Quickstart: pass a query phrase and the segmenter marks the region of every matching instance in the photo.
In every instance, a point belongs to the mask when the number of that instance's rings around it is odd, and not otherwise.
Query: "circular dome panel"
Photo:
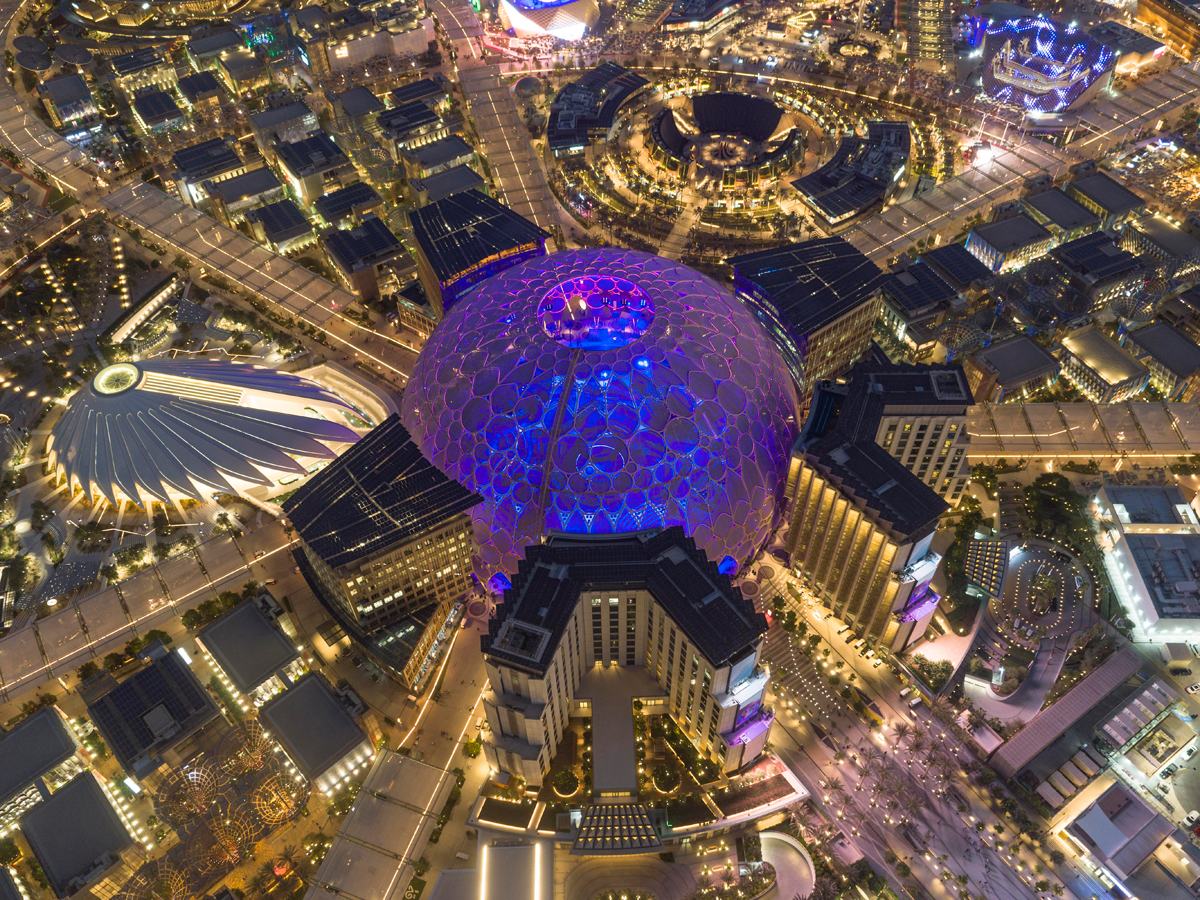
[[[751,558],[778,524],[791,447],[796,437],[796,400],[789,371],[759,321],[726,289],[700,273],[674,261],[631,250],[606,248],[570,251],[528,260],[482,283],[452,306],[425,345],[405,390],[402,413],[405,426],[431,462],[484,498],[472,513],[479,547],[475,574],[497,586],[514,573],[526,547],[550,532],[613,534],[680,525],[709,557],[730,572]]]
[[[119,393],[133,387],[140,378],[140,372],[135,365],[128,363],[120,363],[103,368],[94,378],[93,386],[97,393],[109,395]]]
[[[627,279],[607,275],[597,276],[586,275],[568,279],[549,290],[538,305],[537,316],[546,334],[558,343],[570,348],[592,351],[606,351],[626,346],[646,331],[654,317],[654,304],[644,291]]]

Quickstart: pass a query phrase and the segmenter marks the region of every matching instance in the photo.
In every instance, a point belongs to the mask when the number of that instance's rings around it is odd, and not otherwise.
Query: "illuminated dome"
[[[435,466],[486,498],[473,514],[481,550],[477,574],[502,587],[526,548],[547,532],[620,533],[680,524],[725,571],[735,570],[761,547],[778,519],[791,446],[796,436],[795,397],[787,368],[757,320],[726,290],[707,277],[676,262],[634,251],[607,248],[566,252],[527,261],[484,282],[453,306],[425,346],[404,395],[403,422]]]
[[[141,503],[181,496],[205,501],[216,491],[234,494],[256,487],[271,488],[282,478],[302,477],[316,460],[335,458],[338,447],[353,442],[371,425],[362,413],[336,393],[311,380],[264,367],[220,361],[159,359],[106,366],[75,394],[52,431],[48,446],[49,464],[74,487],[115,502],[126,499]]]
[[[497,10],[503,26],[519,38],[539,37],[548,35],[566,41],[579,41],[588,29],[594,27],[599,19],[599,6],[597,0],[499,0]]]

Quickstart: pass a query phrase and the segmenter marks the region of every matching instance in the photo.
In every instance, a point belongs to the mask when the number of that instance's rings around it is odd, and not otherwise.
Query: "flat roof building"
[[[1124,71],[1137,68],[1160,57],[1166,49],[1166,45],[1148,35],[1137,31],[1115,20],[1107,20],[1099,23],[1088,30],[1089,35],[1103,45],[1109,48],[1118,55],[1117,70]]]
[[[423,78],[391,90],[390,95],[395,105],[399,106],[409,102],[418,101],[435,106],[444,102],[449,98],[444,82],[433,78]]]
[[[145,134],[159,133],[183,125],[186,118],[169,92],[159,90],[141,94],[134,98],[132,104],[135,121]]]
[[[1104,173],[1097,173],[1065,184],[1065,193],[1100,217],[1100,229],[1109,231],[1122,229],[1126,223],[1145,213],[1146,203],[1136,194]]]
[[[89,771],[78,776],[48,799],[25,814],[19,822],[22,834],[40,865],[56,898],[67,898],[103,878],[106,872],[121,862],[122,853],[131,847],[133,839],[115,808],[111,797],[96,774]]]
[[[1023,211],[1032,219],[1050,230],[1058,242],[1070,241],[1095,231],[1099,226],[1099,216],[1070,197],[1060,189],[1056,188],[1021,198],[1020,205]]]
[[[115,91],[131,104],[137,96],[150,91],[173,91],[179,82],[174,65],[153,48],[141,48],[131,52],[110,57],[108,61],[112,71],[109,80]]]
[[[200,208],[207,208],[208,194],[204,184],[208,182],[216,182],[243,174],[246,170],[245,164],[234,148],[232,141],[222,138],[214,138],[178,151],[172,156],[172,164],[176,172],[175,178],[179,196],[190,205]]]
[[[368,183],[359,181],[321,197],[314,203],[314,209],[327,226],[337,226],[346,221],[358,222],[366,213],[379,213],[383,211],[383,200],[376,190]]]
[[[286,142],[276,141],[272,146],[272,152],[281,175],[291,189],[295,198],[300,205],[311,209],[314,203],[322,196],[340,187],[359,181],[358,172],[347,154],[343,152],[330,135],[323,132],[317,132],[301,139]]]
[[[806,573],[818,598],[871,646],[900,651],[922,635],[941,598],[929,585],[942,557],[929,548],[940,517],[950,502],[958,502],[968,480],[966,412],[973,404],[965,376],[958,367],[904,366],[867,362],[853,369],[846,383],[822,382],[817,389],[792,459],[787,485],[794,509],[784,542],[791,565]],[[858,577],[864,570],[878,573],[871,580]],[[854,535],[853,542],[842,541],[841,535]]]
[[[1187,60],[1193,60],[1200,49],[1200,2],[1196,0],[1139,0],[1136,7],[1137,21],[1161,34],[1166,45],[1176,54]]]
[[[1200,565],[1200,519],[1178,486],[1130,486],[1104,485],[1098,492],[1098,504],[1102,520],[1108,526],[1100,546],[1110,554],[1122,577],[1113,581],[1114,589],[1132,616],[1135,631],[1156,642],[1195,641],[1200,634],[1200,592],[1195,575]]]
[[[297,558],[318,599],[353,642],[397,680],[412,689],[423,683],[439,650],[440,635],[471,586],[471,559],[476,550],[468,511],[483,500],[430,464],[394,414],[312,479],[285,503],[285,512],[301,540]]]
[[[86,127],[97,120],[99,116],[91,91],[83,77],[77,74],[67,74],[43,82],[37,86],[37,90],[55,128],[60,130]]]
[[[319,118],[303,101],[291,101],[281,103],[251,115],[249,119],[260,153],[269,161],[273,160],[277,144],[281,143],[287,145],[303,141],[319,129]]]
[[[387,108],[369,88],[359,85],[342,92],[327,92],[326,96],[329,101],[335,118],[352,120],[367,130],[373,130],[376,118]]]
[[[1179,839],[1182,835],[1166,817],[1156,812],[1127,785],[1117,782],[1109,786],[1100,797],[1075,817],[1064,831],[1074,839],[1075,846],[1082,846],[1093,864],[1122,884],[1136,875],[1150,860],[1168,838],[1174,835]]]
[[[417,253],[418,271],[426,296],[439,319],[459,297],[480,282],[531,257],[543,256],[549,233],[503,204],[482,193],[473,191],[455,194],[411,212],[410,216]]]
[[[1149,370],[1125,351],[1122,347],[1092,324],[1065,335],[1055,352],[1061,363],[1063,374],[1091,401],[1097,403],[1114,403],[1129,399],[1142,391],[1149,380]]]
[[[798,386],[802,407],[818,382],[844,373],[867,351],[879,309],[881,286],[886,277],[874,263],[850,243],[837,236],[793,244],[734,257],[727,260],[734,268],[734,290],[758,317],[777,344]]]
[[[1135,253],[1158,260],[1166,276],[1182,280],[1193,279],[1200,270],[1200,241],[1161,216],[1154,214],[1132,220],[1121,236],[1122,246]]]
[[[224,86],[210,70],[191,74],[179,79],[178,90],[185,105],[190,109],[202,111],[209,110],[219,107],[227,95]]]
[[[62,713],[52,705],[37,711],[0,736],[0,803],[0,830],[5,830],[22,814],[69,780],[85,767],[78,740]]]
[[[410,185],[415,205],[419,207],[425,206],[456,194],[471,190],[486,192],[486,182],[474,169],[466,165],[461,165],[443,171],[427,178],[410,180]]]
[[[257,169],[217,182],[207,182],[204,187],[209,196],[212,214],[230,227],[234,227],[245,218],[247,211],[254,207],[283,199],[284,188],[272,170],[266,167]]]
[[[426,103],[419,101],[409,101],[380,113],[376,120],[381,142],[387,147],[394,161],[403,163],[405,151],[446,138],[450,133],[450,129],[439,114]]]
[[[1141,328],[1127,332],[1125,344],[1138,360],[1149,368],[1151,375],[1150,383],[1169,401],[1190,402],[1200,393],[1200,347],[1190,339],[1165,322],[1156,322]]]
[[[296,771],[323,793],[330,794],[369,764],[374,756],[374,748],[368,736],[354,719],[365,709],[355,695],[335,694],[320,673],[311,672],[259,708],[259,720],[267,732],[280,746]],[[357,710],[354,715],[348,710],[346,704]]]
[[[842,230],[879,207],[895,190],[898,183],[907,172],[911,150],[911,134],[908,122],[885,122],[873,121],[868,123],[867,137],[852,135],[843,138],[830,160],[817,170],[791,182],[801,199],[830,230]]]
[[[1026,392],[1051,385],[1057,378],[1060,370],[1060,362],[1047,350],[1027,335],[1019,335],[1008,340],[993,344],[969,355],[962,364],[976,402],[1000,403],[1019,392]]]
[[[186,50],[189,61],[196,71],[215,70],[222,53],[245,47],[243,32],[233,26],[221,26],[189,39],[186,45]]]
[[[914,358],[920,349],[907,332],[914,323],[940,324],[946,317],[952,307],[966,309],[959,292],[947,282],[930,266],[918,261],[897,272],[887,275],[881,283],[881,303],[879,325],[889,341],[894,340],[897,351],[907,358]]]
[[[410,178],[423,178],[462,165],[472,165],[475,161],[474,149],[458,134],[451,134],[433,142],[407,148],[402,151],[403,160]]]
[[[246,218],[257,240],[267,245],[277,252],[285,255],[315,242],[316,237],[311,223],[295,203],[288,199],[272,203],[246,211]]]
[[[1054,244],[1054,235],[1027,215],[1019,214],[1013,217],[975,227],[970,231],[965,245],[967,250],[987,266],[991,272],[1001,273],[1022,267],[1029,262],[1045,255]]]
[[[379,296],[381,279],[395,260],[410,260],[408,253],[383,221],[369,213],[357,226],[349,230],[330,230],[320,237],[326,254],[341,282],[363,299],[373,299]]]
[[[1119,248],[1105,232],[1097,232],[1067,242],[1051,249],[1050,254],[1067,276],[1070,285],[1084,295],[1092,312],[1098,312],[1117,299],[1141,288],[1145,279],[1142,266],[1133,254]]]
[[[276,694],[288,688],[304,674],[306,666],[299,650],[277,624],[284,611],[270,594],[265,593],[247,600],[198,631],[196,640],[232,691],[255,706],[260,706]]]
[[[172,764],[186,760],[194,749],[193,737],[206,726],[221,718],[216,704],[177,652],[168,652],[156,642],[142,652],[150,661],[148,665],[118,684],[110,679],[109,690],[88,703],[88,714],[127,773],[137,779],[145,778],[166,761]]]
[[[950,285],[963,294],[981,288],[992,279],[994,273],[967,250],[963,244],[952,243],[921,254],[920,259],[940,274]]]

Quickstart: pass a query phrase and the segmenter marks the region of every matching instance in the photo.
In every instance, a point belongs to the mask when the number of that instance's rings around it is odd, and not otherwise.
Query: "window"
[[[620,635],[619,624],[619,598],[609,598],[609,663],[615,665],[619,664],[619,639]]]

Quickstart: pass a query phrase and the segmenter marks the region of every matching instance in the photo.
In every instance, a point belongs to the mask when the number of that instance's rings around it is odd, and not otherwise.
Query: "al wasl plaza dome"
[[[569,251],[526,261],[482,283],[450,309],[422,351],[405,393],[403,422],[431,463],[485,499],[472,513],[480,551],[476,572],[498,590],[507,586],[526,548],[550,532],[609,534],[680,524],[724,571],[734,572],[760,548],[778,522],[791,447],[797,435],[796,400],[791,378],[776,348],[756,320],[729,291],[706,276],[676,262],[636,251],[607,248]]]

